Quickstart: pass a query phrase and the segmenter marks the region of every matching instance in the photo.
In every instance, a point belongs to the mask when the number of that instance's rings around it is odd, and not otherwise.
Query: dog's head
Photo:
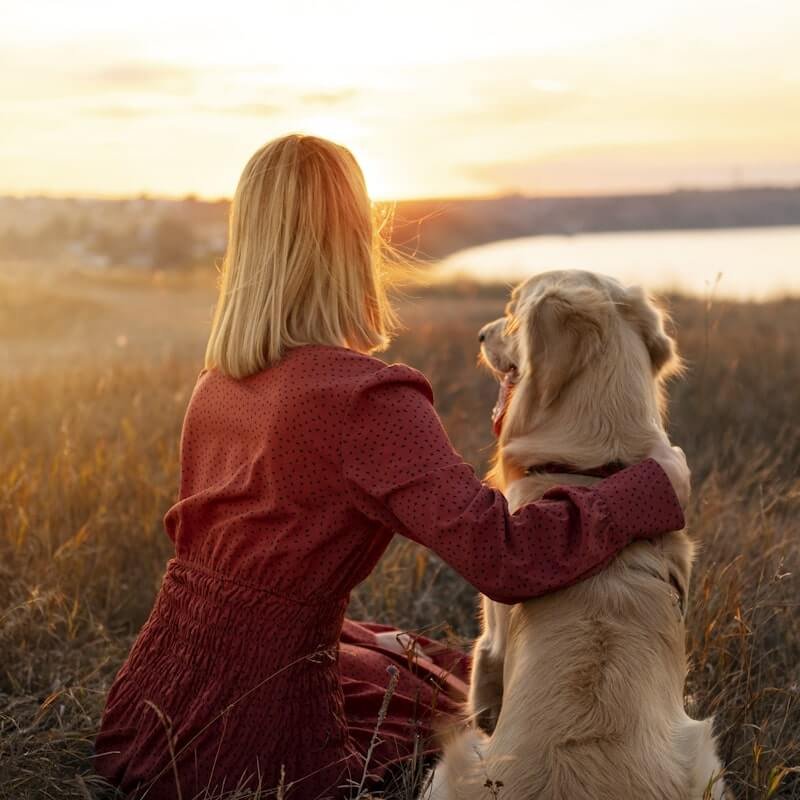
[[[562,418],[584,415],[602,407],[606,428],[616,424],[607,414],[647,415],[652,428],[653,418],[659,418],[663,409],[660,390],[663,379],[681,367],[674,342],[664,331],[664,314],[640,287],[626,287],[612,278],[582,271],[559,271],[539,274],[514,289],[505,316],[486,325],[480,330],[481,355],[502,385],[493,418],[501,446],[516,436],[527,435],[543,421],[561,413]]]

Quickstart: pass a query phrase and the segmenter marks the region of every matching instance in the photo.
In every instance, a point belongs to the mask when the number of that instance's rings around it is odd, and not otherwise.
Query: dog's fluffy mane
[[[666,413],[664,386],[667,379],[682,372],[684,365],[664,327],[669,320],[667,312],[639,287],[627,289],[613,280],[577,273],[546,273],[516,289],[507,309],[505,335],[517,341],[516,357],[521,368],[505,418],[488,478],[494,486],[503,490],[534,459],[541,463],[562,460],[564,452],[570,453],[578,468],[590,468],[609,460],[630,463],[640,460],[651,448],[656,430],[664,425]],[[619,437],[621,414],[625,416],[623,437]],[[594,370],[585,370],[591,361]]]

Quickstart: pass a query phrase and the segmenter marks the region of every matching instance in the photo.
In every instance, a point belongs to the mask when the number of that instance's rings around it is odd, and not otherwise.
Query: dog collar
[[[579,475],[588,477],[605,478],[609,477],[625,469],[627,465],[620,461],[616,461],[595,467],[589,468],[578,468],[568,464],[556,462],[548,462],[529,466],[525,468],[524,473],[527,476],[538,474],[560,474]]]

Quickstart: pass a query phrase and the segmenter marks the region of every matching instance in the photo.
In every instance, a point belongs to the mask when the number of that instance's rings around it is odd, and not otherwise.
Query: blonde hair
[[[350,150],[329,141],[311,136],[289,135],[267,143],[252,156],[242,172],[231,206],[228,243],[222,269],[220,290],[204,364],[238,379],[257,373],[281,358],[287,349],[308,344],[342,345],[367,353],[385,347],[397,321],[386,297],[382,273],[381,242],[362,172]]]

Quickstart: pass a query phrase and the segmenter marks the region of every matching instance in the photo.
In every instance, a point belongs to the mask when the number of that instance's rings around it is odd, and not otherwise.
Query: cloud
[[[207,104],[193,106],[193,110],[201,111],[207,113],[219,113],[264,118],[300,111],[305,111],[308,107],[319,106],[330,107],[344,103],[360,94],[356,89],[344,89],[339,91],[306,93],[298,93],[287,86],[272,86],[268,94],[278,102],[263,102],[257,99],[257,95],[251,100],[245,98],[242,102],[223,104]]]
[[[120,120],[144,117],[154,115],[173,114],[178,113],[183,115],[189,113],[235,115],[251,117],[270,117],[275,116],[283,112],[284,108],[275,104],[252,102],[235,104],[191,103],[177,107],[173,106],[167,108],[163,105],[135,106],[131,105],[113,104],[96,106],[87,110],[91,116]]]
[[[531,80],[531,86],[538,91],[549,93],[562,93],[570,90],[570,86],[562,81],[545,78],[535,78]]]
[[[166,63],[139,61],[129,61],[104,65],[84,72],[82,76],[84,82],[100,89],[108,89],[126,91],[136,90],[145,91],[188,91],[194,87],[196,79],[196,72],[189,68]]]
[[[771,162],[749,155],[743,150],[738,154],[722,153],[720,144],[694,145],[689,153],[671,143],[654,144],[647,142],[574,149],[531,158],[490,164],[472,164],[461,172],[467,178],[478,181],[488,189],[504,193],[547,194],[657,191],[700,186],[728,187],[741,183],[795,184],[800,176],[800,163],[795,159],[775,159]]]
[[[103,105],[90,108],[88,112],[91,116],[114,120],[122,120],[139,118],[149,116],[158,110],[152,107],[140,107],[120,105]]]
[[[483,124],[490,123],[495,129],[500,130],[512,125],[516,126],[537,123],[569,112],[583,102],[584,98],[578,94],[565,88],[556,90],[552,89],[546,90],[526,84],[519,85],[498,80],[496,83],[485,86],[466,102],[462,102],[459,109],[446,110],[446,116],[459,124]]]
[[[210,105],[198,106],[197,109],[210,113],[220,113],[259,117],[269,117],[278,115],[284,110],[282,106],[275,104],[256,102],[247,102],[233,105]]]
[[[299,99],[303,102],[312,105],[324,105],[328,106],[342,104],[356,97],[360,93],[354,88],[349,88],[336,91],[308,93],[302,95]]]

